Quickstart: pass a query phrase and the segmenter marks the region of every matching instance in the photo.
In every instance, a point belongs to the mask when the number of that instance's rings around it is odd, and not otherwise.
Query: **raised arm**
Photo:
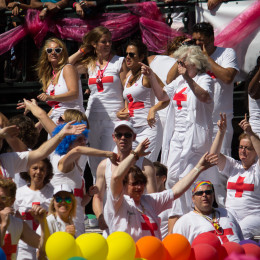
[[[226,156],[220,153],[222,145],[223,140],[226,132],[227,125],[226,114],[224,113],[220,113],[220,120],[218,120],[217,124],[219,129],[213,142],[211,147],[210,152],[211,153],[217,154],[219,156],[218,165],[219,170],[221,171],[224,169],[226,162]]]
[[[31,101],[24,99],[23,98],[24,102],[22,103],[18,103],[17,105],[17,109],[25,109],[25,114],[29,111],[38,119],[40,123],[49,134],[51,135],[54,130],[56,126],[56,125],[50,118],[44,110],[38,106],[36,101],[37,100],[33,99]]]
[[[154,73],[150,67],[142,63],[140,63],[141,65],[141,73],[148,77],[149,79],[150,84],[155,94],[155,95],[159,101],[168,101],[169,99],[168,95],[167,94],[163,89],[160,83],[157,78],[158,78],[155,73]]]
[[[245,113],[245,117],[239,124],[239,125],[249,137],[255,150],[257,154],[258,158],[260,158],[260,140],[258,136],[253,132],[251,126],[248,121],[247,119],[247,115]]]
[[[194,168],[183,178],[172,187],[172,188],[174,195],[174,199],[176,199],[180,197],[183,193],[187,191],[200,174],[200,173],[217,164],[218,160],[218,156],[215,154],[211,154],[205,153]]]
[[[66,173],[70,172],[74,167],[74,164],[77,159],[82,155],[94,156],[101,157],[106,157],[110,159],[113,163],[116,163],[117,161],[117,155],[114,153],[110,151],[105,151],[89,147],[83,146],[77,146],[71,150],[64,156],[61,158],[58,164],[58,167],[61,172]]]
[[[131,166],[133,166],[137,159],[137,155],[136,157],[133,153],[130,153],[119,165],[112,173],[111,182],[110,188],[114,198],[118,198],[121,193],[122,193],[123,189],[123,180],[126,175],[128,172]],[[149,153],[144,151],[149,147],[150,142],[149,141],[147,137],[143,142],[139,143],[139,144],[134,151],[139,157],[142,156],[149,154]]]
[[[157,187],[157,183],[155,171],[153,164],[151,161],[145,158],[144,159],[143,164],[143,168],[142,170],[147,179],[146,190],[148,194],[150,193],[154,193],[158,191]]]
[[[177,61],[171,68],[168,73],[167,76],[167,78],[166,83],[169,84],[179,76],[178,67]]]
[[[44,143],[37,149],[29,152],[28,161],[27,165],[28,167],[33,164],[45,158],[51,153],[53,152],[63,138],[68,135],[78,135],[82,133],[85,130],[86,126],[85,124],[75,125],[71,125],[76,121],[72,121],[68,123],[67,123],[61,131],[53,137]]]

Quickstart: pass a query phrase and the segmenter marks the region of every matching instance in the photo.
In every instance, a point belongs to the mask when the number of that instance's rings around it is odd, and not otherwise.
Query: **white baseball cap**
[[[65,184],[60,184],[62,185],[58,185],[54,186],[53,196],[57,194],[59,192],[64,191],[69,193],[73,193],[73,191],[70,187],[69,185]]]
[[[128,127],[135,135],[135,131],[134,128],[131,123],[132,122],[130,122],[126,120],[120,120],[122,121],[117,121],[115,124],[114,130],[115,132],[117,128],[121,126],[125,126]]]

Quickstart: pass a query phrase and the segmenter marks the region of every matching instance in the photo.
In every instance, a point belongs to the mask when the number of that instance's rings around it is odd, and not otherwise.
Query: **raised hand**
[[[220,120],[218,120],[217,124],[219,129],[221,132],[225,132],[227,127],[227,124],[226,115],[227,114],[223,113],[224,114],[220,113]]]
[[[30,210],[29,211],[30,213],[34,218],[36,220],[40,223],[44,221],[46,217],[46,210],[42,207],[40,205],[34,204]]]
[[[187,68],[186,67],[183,61],[184,60],[179,60],[177,61],[178,67],[178,71],[179,75],[188,76]]]
[[[204,154],[201,158],[196,166],[199,169],[204,171],[205,170],[218,164],[218,155],[216,154],[209,154],[208,152]]]
[[[245,118],[239,123],[239,126],[243,129],[246,134],[252,134],[253,132],[251,126],[248,121],[247,116],[247,114],[245,114]]]
[[[149,78],[153,76],[154,74],[154,73],[150,67],[140,62],[139,63],[141,66],[141,73]]]
[[[117,154],[113,152],[109,152],[109,156],[108,157],[112,163],[112,164],[117,165],[118,165],[119,159]]]
[[[150,142],[148,138],[147,137],[144,141],[140,142],[134,151],[136,152],[139,157],[145,156],[151,153],[152,152],[145,152],[146,148],[147,150],[150,144]]]
[[[13,126],[8,126],[1,129],[0,130],[0,138],[2,138],[13,137],[18,136],[19,132],[19,128],[15,125],[11,125]]]
[[[24,102],[19,102],[17,105],[17,109],[25,109],[24,113],[25,115],[30,111],[31,111],[36,108],[38,108],[38,107],[37,103],[35,99],[31,99],[31,101],[26,99],[23,99]]]
[[[65,135],[63,136],[72,135],[78,135],[82,133],[86,128],[86,125],[85,124],[73,125],[71,125],[77,121],[74,121],[76,120],[72,121],[66,124],[60,132],[60,134]]]
[[[7,227],[9,225],[10,221],[10,215],[14,215],[14,209],[10,207],[5,207],[4,209],[0,211],[1,226],[3,226]]]

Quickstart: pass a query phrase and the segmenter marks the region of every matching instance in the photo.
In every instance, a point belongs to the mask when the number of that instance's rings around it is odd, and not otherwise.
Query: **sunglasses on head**
[[[57,54],[60,54],[62,52],[62,48],[61,47],[57,47],[55,48],[46,48],[46,50],[47,54],[51,54],[53,51]]]
[[[213,192],[213,190],[205,190],[203,191],[198,191],[193,194],[193,195],[200,196],[201,196],[205,193],[207,195],[211,195]]]
[[[130,138],[134,135],[133,134],[129,132],[127,133],[115,133],[115,137],[119,139],[123,136],[126,138]]]
[[[57,203],[62,203],[60,202],[64,201],[69,204],[72,202],[72,198],[71,197],[67,197],[63,198],[59,196],[57,196],[56,195],[55,200]]]
[[[127,58],[128,54],[130,58],[134,58],[136,54],[131,52],[126,52],[126,55],[125,55]]]

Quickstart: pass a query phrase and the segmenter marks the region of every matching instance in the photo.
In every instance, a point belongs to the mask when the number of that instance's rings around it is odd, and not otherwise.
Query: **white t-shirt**
[[[249,117],[250,115],[249,122],[250,124],[254,133],[256,133],[259,137],[260,135],[260,99],[257,99],[257,100],[250,97],[250,95],[248,95],[249,105]]]
[[[192,211],[182,216],[175,224],[173,229],[173,233],[181,234],[186,237],[191,244],[199,234],[207,232],[212,232],[216,234],[222,243],[229,242],[227,241],[237,242],[237,243],[244,239],[239,225],[234,217],[226,209],[222,208],[218,208],[216,211],[216,217],[220,225],[224,230],[224,234],[222,235],[216,233],[213,226],[210,222],[200,215]],[[212,213],[208,217],[212,218]]]
[[[0,163],[1,171],[0,171],[4,177],[13,178],[14,178],[15,173],[28,171],[27,170],[27,165],[28,161],[29,151],[25,151],[27,152],[16,152],[6,153],[0,154]]]
[[[161,239],[160,224],[160,219],[158,215],[163,211],[171,207],[174,199],[174,195],[172,190],[168,190],[158,193],[148,194],[142,195],[140,205],[137,207],[135,204],[134,200],[127,195],[125,195],[123,190],[121,194],[117,199],[114,198],[110,189],[107,196],[107,202],[105,206],[104,212],[104,216],[109,229],[110,234],[116,231],[123,231],[131,235],[134,240],[136,241],[144,236],[150,236],[154,233],[157,238]],[[148,225],[152,226],[152,229],[148,230]],[[142,214],[146,214],[143,218]],[[145,222],[145,217],[147,219]]]
[[[5,253],[8,260],[16,260],[16,257],[17,245],[22,233],[23,229],[23,221],[19,218],[17,218],[11,215],[10,218],[10,222],[7,228],[6,234],[5,235],[3,244],[2,248]]]
[[[233,83],[227,84],[223,83],[221,80],[217,79],[215,75],[211,72],[208,74],[213,78],[214,84],[214,101],[213,122],[215,127],[217,127],[217,122],[219,119],[219,113],[226,113],[229,125],[233,116]],[[217,47],[215,51],[210,57],[219,65],[224,68],[233,68],[239,71],[239,70],[236,58],[236,54],[234,50],[230,48]]]
[[[228,177],[227,185],[227,189],[226,208],[232,212],[239,222],[240,221],[247,216],[252,215],[260,215],[260,203],[259,205],[260,197],[260,176],[259,161],[251,166],[248,170],[244,169],[241,162],[234,159],[230,157],[226,156],[226,163],[224,168],[221,173]]]

